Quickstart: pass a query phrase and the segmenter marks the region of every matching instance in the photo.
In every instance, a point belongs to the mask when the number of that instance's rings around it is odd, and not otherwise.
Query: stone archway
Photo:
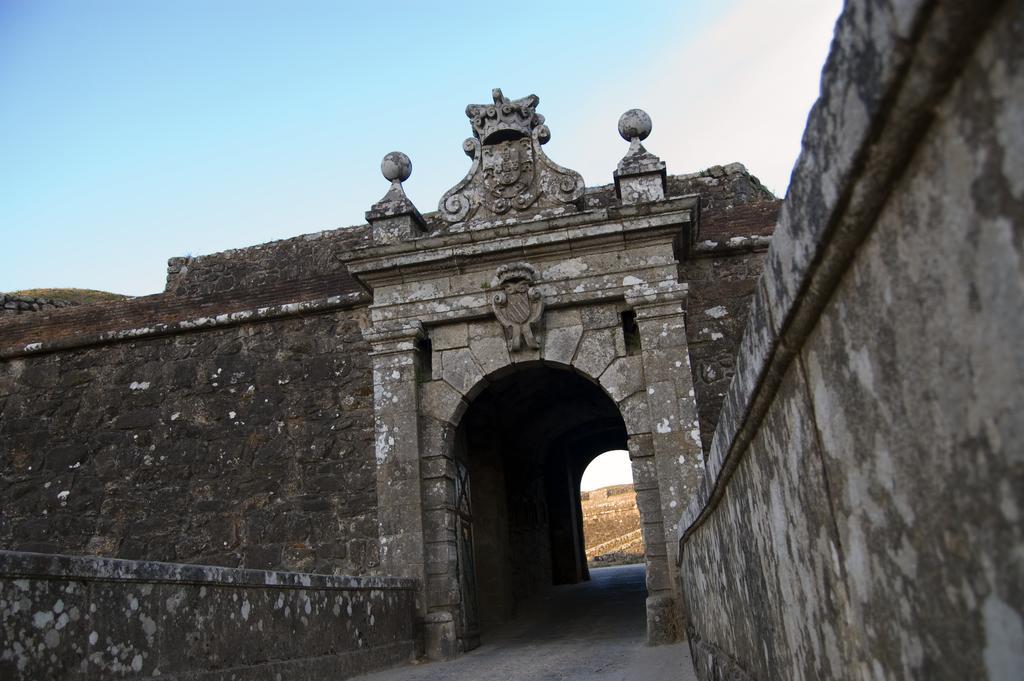
[[[557,477],[549,467],[576,465],[606,449],[629,448],[645,538],[648,591],[648,638],[653,644],[676,639],[680,614],[676,609],[673,543],[675,509],[688,491],[677,460],[691,458],[697,470],[702,464],[693,425],[691,382],[684,347],[669,344],[684,337],[679,295],[661,295],[652,300],[631,299],[632,307],[618,303],[548,311],[537,348],[512,352],[501,327],[494,319],[435,326],[408,343],[419,348],[418,443],[421,470],[424,603],[428,654],[446,658],[473,641],[463,630],[465,588],[460,579],[456,485],[460,453],[474,448],[462,423],[472,409],[510,410],[521,419],[530,410],[512,406],[518,401],[536,399],[539,411],[525,418],[560,424],[558,429],[543,428],[542,449],[573,449],[572,455],[544,459],[544,486],[564,482],[564,494],[547,489],[545,499],[573,510],[578,508],[578,479],[565,467]],[[548,581],[576,581],[587,577],[581,530],[568,509],[556,528],[545,522],[540,532],[561,531],[578,548],[546,553],[550,558]],[[573,389],[554,390],[537,376],[554,372],[571,379]],[[503,612],[531,587],[513,585],[511,597],[490,602]],[[635,314],[639,338],[627,343],[624,312],[631,321]],[[579,404],[554,408],[561,393]],[[498,592],[483,569],[484,592]]]
[[[695,238],[696,196],[666,199],[643,208],[588,209],[576,214],[539,215],[523,224],[475,223],[445,231],[393,239],[382,236],[349,265],[350,271],[374,294],[363,333],[371,348],[381,572],[418,579],[417,610],[423,622],[425,653],[434,659],[459,653],[457,625],[464,616],[458,562],[460,523],[456,497],[458,424],[475,399],[508,373],[538,365],[568,369],[588,379],[617,410],[618,428],[624,427],[647,549],[647,636],[651,644],[675,640],[680,630],[679,589],[675,563],[678,518],[698,486],[704,468],[689,361],[683,307],[687,289],[679,280],[678,262]],[[563,554],[557,562],[560,579],[582,579],[581,562]],[[585,449],[582,438],[563,444]]]
[[[467,529],[456,532],[456,571],[461,583],[456,633],[462,648],[472,647],[478,623],[484,631],[514,616],[521,602],[555,584],[577,582],[588,578],[580,517],[579,462],[594,448],[625,448],[627,436],[625,424],[616,404],[596,382],[563,365],[545,365],[538,362],[519,365],[487,379],[486,387],[471,400],[457,427],[451,454],[457,471],[467,475],[455,477],[456,514],[460,514],[459,489],[470,489],[473,546],[466,546]],[[467,516],[463,510],[456,523]]]
[[[683,289],[625,296],[618,301],[548,309],[537,329],[538,347],[515,350],[497,319],[454,320],[426,326],[420,321],[376,325],[365,333],[373,346],[378,492],[382,567],[387,573],[415,577],[423,584],[416,603],[423,622],[425,653],[433,659],[447,658],[474,644],[473,631],[467,631],[467,593],[459,561],[461,531],[458,494],[460,439],[459,425],[476,400],[509,377],[540,368],[569,372],[592,387],[608,407],[576,419],[581,430],[602,421],[618,434],[606,441],[629,449],[643,530],[647,569],[647,637],[652,644],[675,640],[680,630],[675,555],[676,521],[703,468],[686,346],[682,307]],[[561,579],[583,579],[582,561],[563,551],[557,563]],[[587,449],[582,433],[562,432],[562,445]],[[574,532],[570,521],[561,528],[571,536]]]
[[[458,510],[458,425],[475,398],[510,371],[536,366],[569,368],[598,386],[617,412],[617,429],[626,431],[648,557],[648,640],[653,643],[675,640],[680,627],[676,565],[678,519],[699,485],[704,468],[682,306],[688,289],[679,279],[679,266],[698,241],[700,202],[698,195],[669,196],[664,164],[640,144],[650,131],[649,117],[636,110],[624,116],[618,127],[631,146],[614,174],[615,191],[604,199],[586,189],[580,176],[551,162],[539,149],[551,136],[533,96],[511,101],[495,89],[494,104],[467,108],[475,135],[462,146],[473,160],[468,175],[441,199],[437,215],[421,216],[401,188],[412,169],[407,156],[389,153],[381,167],[392,188],[367,214],[373,240],[347,263],[350,272],[373,296],[364,333],[372,351],[381,571],[420,580],[417,607],[424,625],[426,654],[443,658],[458,653],[457,623],[464,614],[458,562],[460,523],[472,516]],[[561,579],[582,579],[584,569],[571,554],[561,554],[556,564]],[[562,444],[585,449],[581,433]],[[493,183],[495,169],[504,174],[500,187]]]
[[[472,633],[464,631],[466,594],[458,561],[460,528],[456,482],[459,478],[459,425],[475,400],[508,377],[537,368],[570,372],[593,387],[609,407],[577,419],[579,429],[602,420],[619,429],[614,444],[621,447],[623,429],[631,460],[646,549],[648,600],[647,635],[651,644],[676,640],[680,627],[674,545],[679,506],[686,501],[703,466],[697,430],[680,295],[679,291],[547,311],[537,347],[513,352],[498,320],[457,321],[426,327],[418,322],[366,331],[373,345],[379,507],[382,567],[389,573],[421,579],[418,607],[424,623],[425,652],[432,658],[448,658],[473,645]],[[563,553],[558,566],[563,577],[586,569]],[[635,320],[637,337],[627,343],[625,319]],[[584,434],[567,432],[568,444],[585,447]]]

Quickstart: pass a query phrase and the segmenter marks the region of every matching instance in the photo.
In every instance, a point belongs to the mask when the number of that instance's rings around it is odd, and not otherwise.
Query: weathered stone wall
[[[0,466],[4,501],[0,515],[0,544],[6,548],[247,567],[358,574],[372,570],[377,562],[376,474],[372,442],[372,390],[367,350],[354,311],[338,310],[310,316],[286,318],[12,358],[0,364]]]
[[[0,293],[0,316],[16,315],[28,312],[36,312],[74,306],[78,304],[72,301],[19,295],[7,293]]]
[[[349,273],[347,261],[373,244],[366,226],[323,232],[222,253],[170,260],[167,292],[155,296],[13,316],[0,325],[0,448],[4,493],[12,500],[0,515],[0,541],[13,548],[275,568],[362,572],[375,566],[372,448],[368,349],[349,310],[369,300],[366,290]],[[739,163],[668,179],[670,195],[700,193],[702,240],[692,257],[745,258],[755,244],[748,237],[771,232],[776,201]],[[263,507],[272,491],[289,514],[272,525],[250,510]],[[615,191],[611,185],[587,189],[586,204],[592,208],[613,203]],[[704,338],[702,347],[715,357],[734,353],[729,339]],[[240,373],[234,385],[213,379],[218,369]],[[713,424],[718,404],[702,405],[703,421]],[[710,308],[720,300],[713,291],[701,298]],[[431,230],[441,227],[436,213],[426,215]],[[260,476],[278,481],[263,490]],[[258,410],[245,418],[239,404]],[[338,447],[332,452],[320,430]]]
[[[690,286],[687,301],[687,335],[702,444],[705,454],[709,451],[725,395],[735,370],[736,355],[747,319],[750,302],[763,269],[765,249],[760,239],[748,239],[758,246],[719,246],[715,241],[696,252],[694,257],[681,265],[683,276]],[[764,222],[767,234],[761,235],[766,243],[774,223]]]
[[[347,262],[353,250],[373,244],[369,227],[361,226],[329,230],[203,256],[169,258],[165,291],[176,296],[193,297],[216,296],[222,298],[237,290],[248,296],[263,289],[279,287],[283,284],[323,287],[334,281],[347,281]]]
[[[756,296],[698,499],[682,517],[681,570],[690,644],[698,672],[703,679],[1016,679],[1024,663],[1024,538],[1020,518],[1024,502],[1024,418],[1024,344],[1024,281],[1021,276],[1024,179],[1024,5],[1018,2],[909,2],[898,8],[867,0],[846,4],[822,86]]]
[[[21,553],[0,551],[0,679],[11,680],[139,679],[156,677],[178,681],[209,679],[243,681],[287,678],[314,681],[333,681],[406,661],[414,653],[413,586],[411,580],[379,577],[355,578]]]
[[[174,296],[198,299],[214,297],[221,301],[232,298],[234,292],[242,292],[245,298],[253,299],[262,290],[287,286],[296,297],[305,290],[296,286],[328,292],[333,282],[345,293],[351,291],[346,263],[359,251],[373,245],[371,230],[365,225],[308,234],[278,241],[201,256],[169,258],[166,292]],[[701,240],[719,240],[724,247],[730,238],[770,234],[778,201],[740,162],[717,166],[696,173],[668,176],[668,196],[701,195]],[[608,207],[617,203],[613,184],[586,188],[585,205],[587,209]],[[448,228],[437,212],[423,214],[428,232],[438,232]]]
[[[724,397],[733,373],[740,340],[747,317],[750,300],[763,267],[763,260],[777,219],[780,202],[738,163],[716,166],[699,173],[673,178],[673,192],[696,193],[701,196],[701,216],[698,242],[680,264],[680,279],[688,284],[687,311],[687,337],[702,444],[705,454],[709,451]]]

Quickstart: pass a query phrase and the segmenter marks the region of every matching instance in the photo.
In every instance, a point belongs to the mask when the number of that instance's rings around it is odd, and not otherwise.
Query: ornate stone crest
[[[511,351],[520,351],[526,347],[536,349],[540,348],[533,326],[540,318],[544,311],[544,302],[540,293],[533,285],[539,277],[537,270],[527,263],[514,263],[499,267],[496,272],[500,289],[491,296],[491,305],[497,319],[508,331],[508,340]]]
[[[465,112],[471,120],[474,136],[463,143],[464,152],[472,159],[471,168],[465,178],[442,197],[438,208],[442,218],[450,223],[498,218],[512,212],[550,208],[578,208],[583,196],[584,184],[580,174],[553,163],[540,148],[550,139],[550,131],[544,123],[544,117],[534,111],[540,99],[534,95],[515,100],[508,100],[498,88],[492,92],[493,105],[469,105]]]
[[[482,174],[485,191],[484,200],[487,209],[496,214],[508,212],[510,208],[523,209],[533,204],[537,198],[536,176],[533,150],[531,141],[526,138],[482,147]]]

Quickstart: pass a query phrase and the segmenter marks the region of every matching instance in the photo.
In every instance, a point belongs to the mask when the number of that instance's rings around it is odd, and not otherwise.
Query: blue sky
[[[349,3],[339,2],[0,0],[0,239],[0,291],[39,287],[82,287],[139,295],[162,291],[167,257],[202,254],[362,222],[363,212],[387,190],[378,168],[382,154],[397,149],[410,155],[415,169],[406,190],[423,212],[434,210],[441,194],[462,177],[468,165],[460,144],[471,132],[462,110],[470,102],[487,102],[493,86],[512,98],[536,92],[553,135],[546,149],[555,161],[581,171],[589,185],[606,184],[625,146],[614,130],[619,113],[636,105],[651,112],[655,129],[647,144],[678,174],[740,159],[779,194],[785,189],[839,4],[820,0],[651,1],[630,6],[617,2],[556,3],[432,2]]]

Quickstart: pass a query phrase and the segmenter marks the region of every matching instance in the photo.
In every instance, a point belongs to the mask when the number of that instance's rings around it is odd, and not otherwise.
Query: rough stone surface
[[[76,302],[65,300],[26,296],[7,293],[0,293],[0,316],[16,315],[28,312],[37,312],[75,306]]]
[[[9,549],[90,554],[246,567],[363,574],[377,564],[376,476],[372,450],[372,397],[368,359],[356,319],[346,314],[332,314],[27,357],[0,364],[0,458],[5,498],[0,524],[0,542]]]
[[[883,3],[849,2],[843,14],[824,82],[770,252],[709,458],[709,477],[683,518],[681,566],[689,639],[700,678],[1013,679],[1024,664],[1024,594],[1020,510],[1024,503],[1024,462],[1021,458],[1024,352],[1015,340],[1024,334],[1024,287],[1021,280],[1024,166],[1021,114],[1024,109],[1024,11],[1019,3],[906,3],[897,11]]]
[[[7,679],[64,679],[143,678],[259,680],[278,677],[329,681],[408,661],[414,651],[413,601],[414,585],[409,579],[341,577],[7,552],[0,552],[0,677]]]
[[[196,297],[216,295],[222,298],[232,291],[245,292],[250,299],[253,293],[286,282],[340,282],[346,279],[346,262],[352,249],[372,244],[372,233],[368,226],[330,230],[267,243],[258,246],[226,251],[210,255],[171,258],[168,263],[166,291],[177,296]]]
[[[689,354],[698,410],[701,440],[704,451],[709,452],[723,401],[736,367],[737,353],[748,317],[750,301],[763,268],[764,250],[722,249],[709,253],[704,253],[684,263],[681,268],[682,276],[689,284],[687,303],[687,331]]]
[[[777,669],[787,669],[787,678],[810,679],[843,678],[853,662],[843,644],[852,632],[843,618],[834,616],[848,606],[841,576],[833,558],[841,549],[834,530],[813,422],[805,418],[812,410],[803,385],[796,376],[784,383],[742,465],[734,475],[722,505],[736,515],[730,518],[715,516],[712,524],[702,529],[698,539],[684,545],[682,575],[688,618],[687,634],[702,678],[717,679],[714,668],[726,665],[733,656],[753,679],[773,678]],[[743,579],[743,597],[732,585],[734,579]],[[757,655],[736,655],[737,651],[757,651]],[[770,576],[756,580],[755,573]]]

